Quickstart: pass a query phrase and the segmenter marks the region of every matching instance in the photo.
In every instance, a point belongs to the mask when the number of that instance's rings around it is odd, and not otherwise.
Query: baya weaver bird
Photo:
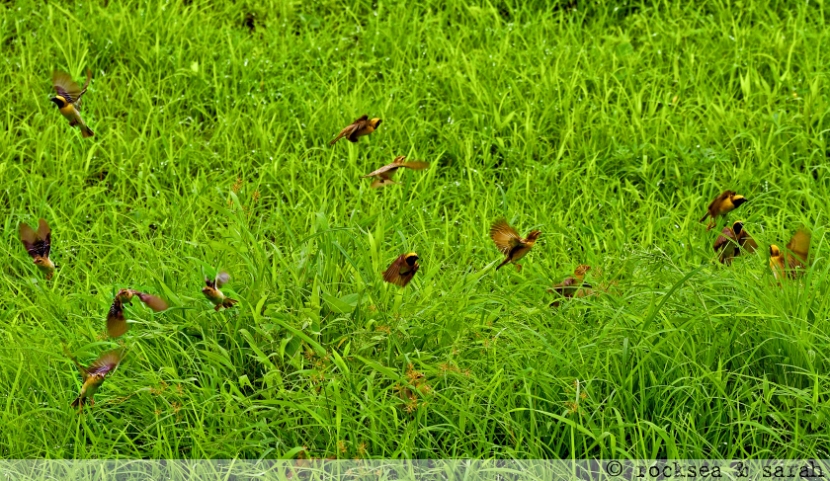
[[[238,301],[225,296],[220,290],[219,288],[230,280],[230,275],[226,272],[219,272],[214,279],[205,278],[205,286],[202,290],[202,292],[209,301],[214,304],[214,310],[218,311],[222,308],[229,308],[238,303]]]
[[[86,92],[92,77],[91,70],[88,69],[86,82],[82,90],[72,79],[70,75],[62,71],[53,71],[52,82],[57,95],[49,100],[55,103],[61,113],[69,122],[71,127],[79,126],[84,138],[95,136],[93,132],[85,123],[80,116],[80,104],[81,98]]]
[[[776,245],[770,245],[770,267],[775,278],[780,281],[786,277],[795,278],[800,276],[806,268],[808,260],[809,250],[811,239],[811,234],[805,229],[801,227],[793,236],[786,247],[787,253],[782,253],[780,248]]]
[[[716,197],[709,205],[707,209],[707,213],[701,218],[700,222],[703,222],[707,217],[711,217],[711,221],[707,226],[707,230],[709,230],[715,226],[716,220],[717,217],[725,215],[738,207],[747,201],[747,200],[744,196],[736,194],[734,191],[726,190]]]
[[[84,405],[87,404],[94,407],[94,396],[105,380],[118,366],[122,360],[124,355],[124,350],[116,350],[105,352],[91,364],[87,367],[82,366],[64,345],[66,353],[74,363],[82,376],[83,383],[79,395],[70,405],[74,407],[78,407],[82,410]]]
[[[138,297],[139,300],[156,312],[160,312],[165,310],[169,307],[164,300],[158,297],[131,289],[120,289],[114,298],[107,316],[107,331],[109,336],[114,338],[119,337],[126,333],[130,327],[124,316],[123,308],[124,304],[131,304],[132,297]]]
[[[43,219],[39,219],[37,232],[26,224],[22,223],[19,224],[20,239],[28,253],[32,258],[34,263],[45,276],[47,280],[51,279],[55,269],[55,265],[52,261],[49,256],[51,249],[51,230],[47,222]]]
[[[398,256],[383,274],[384,281],[403,287],[405,287],[413,278],[420,266],[418,262],[419,258],[415,251]]]
[[[713,245],[715,252],[719,254],[719,261],[727,265],[731,264],[732,259],[740,255],[742,250],[748,253],[754,253],[758,247],[757,243],[745,229],[743,221],[735,221],[732,226],[725,226]]]
[[[499,250],[505,255],[505,260],[495,269],[497,270],[511,262],[516,265],[517,270],[521,270],[521,266],[517,262],[525,256],[531,249],[542,232],[537,230],[530,231],[525,238],[521,238],[516,230],[512,227],[503,218],[496,221],[490,228],[490,236]]]
[[[368,115],[363,115],[352,123],[340,131],[336,138],[330,141],[329,145],[333,145],[342,138],[345,138],[351,142],[357,142],[360,137],[373,133],[383,120],[379,118],[368,119]]]
[[[384,187],[393,184],[397,184],[392,179],[393,175],[398,169],[405,168],[416,170],[421,170],[429,167],[429,163],[421,161],[405,161],[406,156],[397,156],[392,163],[382,167],[368,174],[363,176],[364,178],[373,177],[377,177],[370,186],[372,188]]]

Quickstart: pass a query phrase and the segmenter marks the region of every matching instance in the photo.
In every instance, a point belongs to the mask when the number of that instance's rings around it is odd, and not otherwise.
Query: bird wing
[[[402,167],[402,165],[395,163],[391,163],[380,168],[370,173],[363,176],[365,178],[370,177],[381,176],[388,173],[389,174],[384,177],[389,179],[398,168]]]
[[[37,232],[38,236],[42,242],[42,246],[41,247],[42,251],[41,255],[48,257],[50,252],[51,244],[51,230],[47,222],[43,219],[39,219],[39,223]]]
[[[400,164],[399,166],[405,168],[416,170],[421,170],[425,169],[429,167],[429,163],[421,161],[412,161],[410,162],[405,162]]]
[[[141,301],[147,306],[156,312],[160,312],[165,310],[169,307],[166,301],[156,296],[140,292],[136,293],[136,294]]]
[[[59,70],[53,71],[52,81],[55,91],[69,103],[73,103],[78,99],[82,93],[81,89],[68,73]]]
[[[749,253],[755,252],[758,248],[758,244],[751,235],[746,232],[746,230],[742,230],[739,239],[739,243],[742,248]]]
[[[516,230],[508,224],[503,218],[496,221],[492,226],[490,230],[490,236],[500,251],[506,255],[514,248],[522,243],[522,240]]]
[[[735,236],[733,231],[731,227],[728,226],[724,227],[720,236],[716,240],[713,246],[716,253],[717,252],[724,248],[728,243],[735,240]]]
[[[226,272],[222,271],[217,274],[215,278],[214,284],[215,285],[210,287],[212,287],[219,288],[225,284],[230,280],[230,275]]]
[[[417,264],[410,267],[406,262],[406,255],[404,254],[398,257],[387,269],[383,274],[383,279],[387,282],[403,287],[407,285],[417,271],[419,267]]]
[[[811,237],[810,233],[803,229],[799,229],[794,235],[787,245],[787,249],[801,260],[802,264],[806,264],[807,262]]]
[[[114,351],[109,351],[103,354],[86,369],[90,375],[99,374],[106,374],[114,370],[122,360],[123,356],[123,351],[119,350],[112,350]]]
[[[344,137],[349,137],[357,130],[363,128],[368,120],[368,115],[363,115],[352,123],[340,131],[336,138],[330,141],[330,145],[334,145],[337,141]]]
[[[391,180],[391,176],[387,177],[381,177],[371,183],[370,188],[376,189],[377,188],[385,187],[389,185],[397,184],[397,183]]]
[[[126,333],[129,329],[129,326],[124,316],[123,309],[123,301],[117,296],[113,301],[107,315],[106,323],[108,335],[113,338],[119,337]]]
[[[44,256],[48,256],[50,248],[49,239],[49,233],[46,232],[47,236],[46,239],[40,237],[31,227],[24,223],[20,223],[19,228],[21,241],[31,257]],[[38,231],[40,232],[42,226],[41,224]]]

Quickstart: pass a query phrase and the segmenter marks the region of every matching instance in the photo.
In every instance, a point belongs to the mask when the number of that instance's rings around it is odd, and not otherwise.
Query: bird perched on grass
[[[561,282],[548,289],[548,293],[554,293],[566,299],[588,295],[592,293],[590,284],[584,282],[584,278],[587,272],[591,270],[591,267],[587,265],[579,265],[574,271],[573,275],[566,278]],[[549,304],[553,307],[558,307],[560,304],[560,299]]]
[[[23,223],[19,224],[20,239],[28,253],[32,258],[34,263],[44,274],[47,280],[51,279],[55,270],[55,266],[49,256],[51,248],[51,230],[45,219],[39,219],[37,232],[29,226]]]
[[[703,222],[707,217],[711,217],[711,221],[707,226],[707,230],[709,230],[715,226],[717,217],[725,215],[738,207],[747,201],[747,200],[744,196],[736,194],[734,191],[726,190],[716,197],[710,204],[707,209],[707,213],[701,218],[700,222]]]
[[[372,188],[377,188],[386,186],[392,184],[397,184],[391,179],[396,171],[401,168],[406,168],[416,170],[422,170],[429,167],[429,163],[421,161],[415,161],[405,162],[406,156],[397,156],[392,163],[382,167],[368,174],[363,176],[364,178],[373,177],[377,177],[370,186]]]
[[[410,252],[399,256],[383,273],[383,277],[384,281],[403,287],[405,287],[413,278],[420,266],[418,262],[419,258],[415,252]]]
[[[770,245],[770,267],[775,278],[780,281],[786,277],[795,278],[799,277],[803,273],[807,266],[811,235],[806,229],[800,228],[793,236],[786,247],[787,252],[783,254],[777,245]]]
[[[156,312],[160,312],[168,309],[168,304],[161,298],[131,289],[120,289],[114,298],[107,316],[107,331],[109,336],[114,338],[119,337],[126,333],[130,327],[124,316],[123,308],[124,304],[131,304],[132,297],[138,297],[141,302]]]
[[[79,112],[81,98],[86,92],[92,77],[92,72],[88,68],[86,82],[82,90],[74,81],[69,74],[59,70],[53,72],[52,80],[53,86],[56,92],[56,96],[50,99],[58,107],[60,112],[69,122],[71,127],[79,126],[82,132],[84,138],[95,136],[93,132],[85,123],[82,119]]]
[[[74,407],[79,407],[82,412],[84,404],[88,404],[94,407],[94,396],[105,380],[118,366],[123,359],[124,355],[124,350],[116,350],[105,352],[95,361],[87,367],[82,366],[64,345],[64,349],[66,353],[74,363],[82,376],[83,383],[79,395],[70,405]]]
[[[719,258],[720,262],[726,265],[731,264],[732,259],[740,255],[742,250],[748,253],[754,253],[758,247],[757,243],[745,229],[742,221],[735,221],[732,226],[725,226],[713,245],[715,252],[719,254]]]
[[[357,142],[360,137],[373,133],[383,120],[379,118],[368,119],[368,115],[363,115],[345,128],[338,134],[336,138],[330,141],[330,145],[334,145],[339,140],[344,137],[351,142]]]
[[[537,230],[530,231],[525,238],[521,238],[516,230],[512,227],[503,218],[496,221],[491,227],[490,232],[490,236],[500,251],[506,256],[505,259],[496,269],[497,270],[511,262],[516,265],[517,270],[521,270],[521,265],[516,263],[525,256],[531,249],[542,232]]]
[[[238,303],[238,301],[225,296],[220,290],[219,288],[230,280],[230,275],[226,272],[219,272],[214,279],[206,278],[205,279],[206,286],[202,289],[202,292],[209,301],[215,305],[214,310],[218,311],[222,308],[229,308]]]

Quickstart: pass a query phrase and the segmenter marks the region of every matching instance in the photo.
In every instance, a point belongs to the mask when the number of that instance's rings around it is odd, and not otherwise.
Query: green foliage
[[[46,3],[23,0],[0,5],[0,85],[4,85],[0,166],[3,249],[0,313],[0,457],[380,457],[827,458],[830,409],[830,306],[826,276],[828,77],[830,31],[822,2],[622,2],[429,2],[227,2],[151,1]],[[136,302],[128,308],[127,359],[98,392],[96,405],[79,416],[70,406],[81,380],[59,346],[63,339],[84,363],[117,344],[103,336],[106,309],[121,286],[142,289],[168,299],[173,308],[156,315]],[[697,223],[710,199],[727,187],[751,199],[733,214],[762,245],[757,255],[738,258],[729,269],[718,265],[711,247],[717,233]],[[777,287],[767,268],[766,245],[785,242],[801,223],[812,228],[814,266],[804,281]],[[89,66],[95,74],[82,113],[97,136],[83,141],[48,101],[50,70],[65,69],[80,81]],[[501,257],[487,236],[490,223],[502,214],[523,233],[538,227],[544,234],[519,271],[509,267],[493,272]],[[43,280],[17,240],[17,224],[49,219],[58,271],[51,283]],[[594,266],[586,280],[608,291],[551,308],[547,289],[581,262]],[[397,174],[402,185],[374,191],[362,176],[397,156],[431,161],[430,170]],[[198,290],[217,267],[233,276],[226,292],[241,300],[236,308],[216,313]],[[380,274],[397,255],[414,249],[422,268],[405,290],[382,283]],[[326,145],[342,127],[364,113],[384,119],[377,132],[355,144]]]

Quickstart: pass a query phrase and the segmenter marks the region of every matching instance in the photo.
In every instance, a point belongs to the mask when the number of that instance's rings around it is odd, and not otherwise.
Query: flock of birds
[[[124,349],[106,351],[87,367],[83,366],[64,344],[64,350],[77,367],[84,381],[79,394],[71,404],[82,411],[84,404],[94,405],[94,395],[109,374],[113,372],[124,358]],[[801,227],[794,235],[784,251],[774,244],[769,247],[770,267],[775,278],[780,281],[801,276],[808,263],[810,233]],[[73,127],[78,126],[84,138],[95,136],[80,116],[80,103],[93,76],[88,69],[85,86],[81,89],[66,72],[54,71],[52,79],[56,95],[50,99]],[[517,263],[528,254],[541,234],[540,230],[532,230],[524,238],[502,218],[496,221],[490,228],[489,235],[504,258],[495,270],[511,263],[520,271],[521,265]],[[169,307],[166,301],[154,295],[131,289],[120,289],[115,296],[106,317],[106,330],[110,337],[117,338],[125,334],[130,326],[124,315],[124,306],[136,298],[155,312],[161,312]],[[47,280],[51,279],[56,267],[50,257],[51,247],[51,230],[45,219],[40,219],[36,230],[24,223],[19,224],[20,239],[34,263]],[[754,253],[758,248],[758,244],[747,231],[741,221],[735,221],[731,226],[724,226],[713,247],[721,263],[728,265],[739,255]],[[562,300],[593,295],[592,286],[583,280],[591,267],[587,265],[578,265],[573,274],[547,290],[558,297],[550,306],[558,306]],[[404,287],[412,280],[420,267],[418,253],[410,252],[399,255],[381,275],[385,282]],[[378,188],[396,184],[392,179],[398,169],[424,170],[430,166],[427,162],[407,161],[405,156],[398,156],[392,162],[364,176],[375,178],[370,187]],[[706,229],[711,230],[719,219],[748,201],[745,197],[727,189],[709,204],[706,215],[699,222],[712,218]],[[227,272],[219,272],[212,278],[206,278],[202,293],[213,304],[216,311],[233,307],[238,301],[224,295],[219,289],[231,279]],[[381,119],[364,115],[345,127],[329,144],[333,145],[343,138],[355,143],[363,136],[373,133],[381,123]]]

